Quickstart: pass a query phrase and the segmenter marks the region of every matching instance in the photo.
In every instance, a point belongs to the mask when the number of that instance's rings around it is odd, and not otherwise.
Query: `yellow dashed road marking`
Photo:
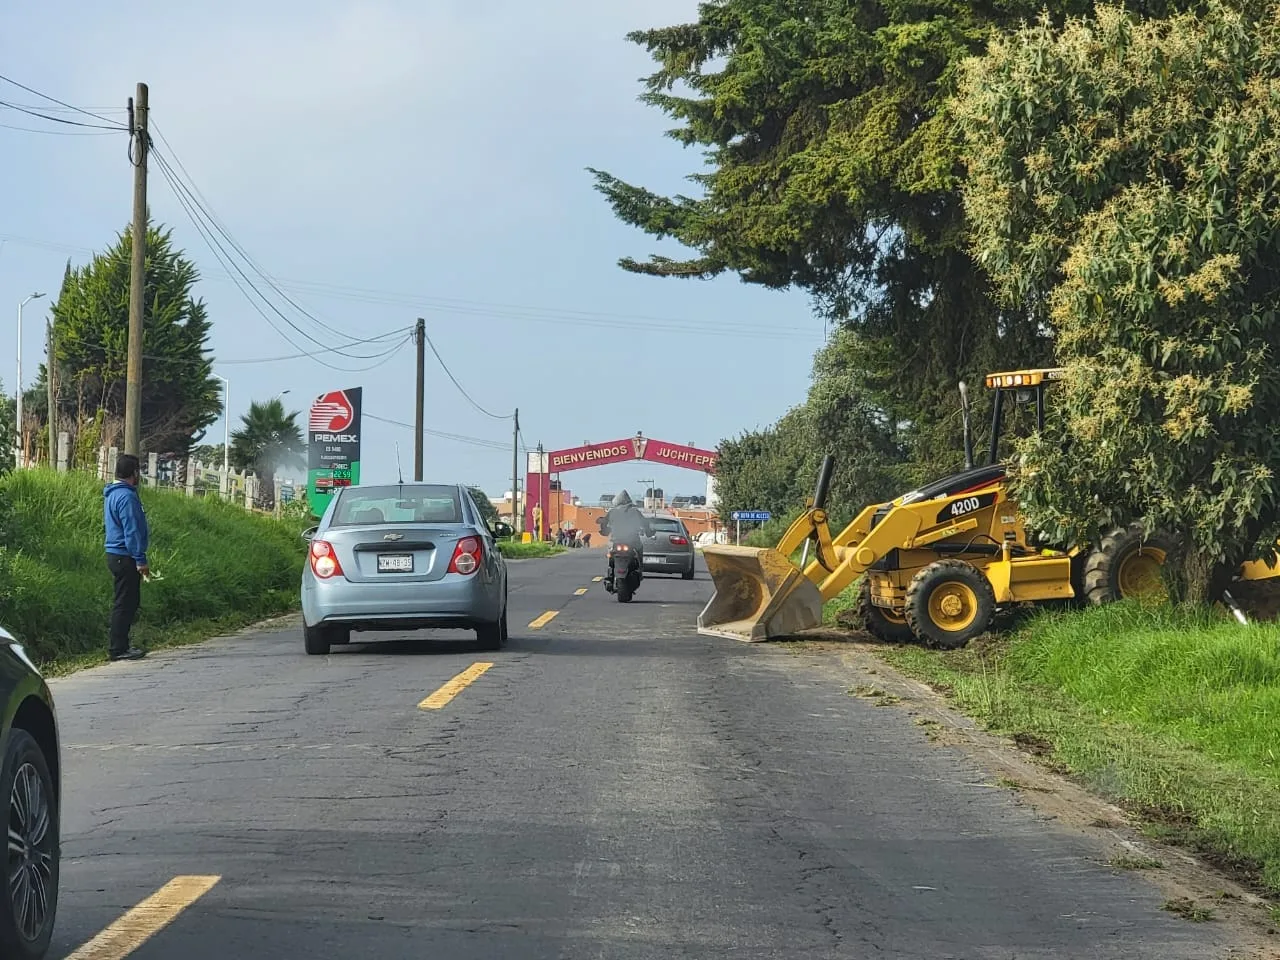
[[[544,626],[557,616],[559,611],[548,611],[538,617],[529,624],[529,628],[538,629]]]
[[[177,876],[168,883],[67,957],[67,960],[120,960],[132,953],[155,934],[171,923],[177,916],[216,885],[221,878],[217,876]]]
[[[604,578],[601,576],[595,576],[597,577],[593,577],[592,582],[602,582]]]
[[[454,699],[458,694],[492,667],[493,662],[477,662],[444,684],[428,697],[419,703],[419,709],[441,709]]]
[[[588,592],[588,588],[578,588],[580,589],[575,590],[575,595],[580,596],[584,595]]]

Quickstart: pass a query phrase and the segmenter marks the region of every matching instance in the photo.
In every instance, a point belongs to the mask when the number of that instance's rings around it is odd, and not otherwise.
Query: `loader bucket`
[[[698,633],[753,642],[788,636],[821,626],[823,601],[817,586],[783,555],[774,549],[709,544],[702,552],[715,587],[715,593],[698,618]]]

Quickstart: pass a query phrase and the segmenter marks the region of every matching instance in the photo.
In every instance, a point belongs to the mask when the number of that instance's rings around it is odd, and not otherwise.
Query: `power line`
[[[448,377],[463,396],[475,409],[489,417],[498,420],[505,420],[512,419],[512,415],[500,416],[485,409],[474,400],[448,368],[430,338],[424,331],[423,335],[432,352]]]
[[[203,211],[208,221],[260,278],[264,281],[287,303],[302,315],[320,327],[340,337],[348,336],[348,334],[315,316],[305,309],[280,288],[274,278],[267,274],[239,243],[212,211],[211,206],[198,187],[158,125],[152,122],[152,126],[172,157],[174,162],[185,178],[185,185],[189,187],[188,194],[198,208]]]
[[[0,100],[0,107],[11,109],[30,116],[73,127],[87,128],[120,132],[128,132],[128,128],[118,123],[98,124],[68,119],[18,105],[11,102]]]
[[[506,451],[510,449],[506,442],[481,438],[423,428],[423,433],[431,436],[485,448]],[[412,424],[363,412],[362,417],[411,430],[416,429]]]
[[[161,154],[153,150],[150,155],[156,159],[157,165],[184,211],[220,263],[234,270],[243,282],[232,279],[241,293],[260,316],[289,344],[328,368],[342,372],[360,372],[368,368],[353,369],[335,365],[322,358],[320,353],[335,353],[353,359],[370,359],[366,356],[349,354],[341,347],[321,342],[323,350],[311,352],[291,338],[258,304],[245,287],[253,291],[266,307],[304,338],[316,339],[280,310],[254,283],[229,253],[214,234],[215,227],[205,221],[209,214],[204,211]]]
[[[0,123],[0,128],[21,132],[48,135],[89,137],[94,136],[107,136],[114,135],[115,131],[91,129],[44,129],[32,127],[26,127],[12,124]]]
[[[370,288],[346,287],[320,282],[281,278],[274,281],[276,285],[312,295],[361,303],[402,306],[424,312],[469,316],[487,319],[507,319],[572,327],[589,327],[626,330],[641,328],[647,332],[667,332],[684,336],[732,336],[736,339],[790,341],[798,337],[820,332],[796,325],[778,326],[726,321],[666,318],[552,307],[512,305],[457,298],[443,298],[400,292],[381,291]],[[0,233],[0,238],[22,245],[91,256],[96,254],[91,248]],[[203,273],[205,279],[236,282],[236,276],[211,270]]]
[[[211,357],[196,360],[191,358],[144,354],[143,359],[153,362],[187,366],[220,366],[278,362],[307,357],[314,357],[315,353],[301,353],[285,356],[221,360]],[[401,334],[401,339],[375,354],[361,356],[360,358],[379,361],[371,366],[346,370],[342,372],[361,372],[380,366],[396,355],[409,339],[408,335],[401,329],[373,339],[353,342],[367,345],[377,340],[384,340],[396,334]],[[106,345],[65,334],[59,335],[59,341],[64,344],[69,343],[105,355],[110,351]]]
[[[346,347],[371,344],[391,337],[397,334],[401,335],[401,339],[388,349],[392,354],[409,341],[410,334],[407,328],[401,328],[376,337],[350,341],[342,346]],[[230,360],[217,361],[225,365],[248,364],[285,361],[294,359],[314,357],[326,351],[321,350],[274,357]],[[364,358],[369,360],[386,354],[381,353]]]
[[[4,75],[0,75],[0,80],[33,95],[71,111],[79,113],[107,123],[113,123],[110,119],[71,104],[51,96]]]

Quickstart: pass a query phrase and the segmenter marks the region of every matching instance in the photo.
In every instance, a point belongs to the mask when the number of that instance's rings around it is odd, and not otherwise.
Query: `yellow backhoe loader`
[[[1097,604],[1163,590],[1160,568],[1176,540],[1159,532],[1146,536],[1138,525],[1105,533],[1095,544],[1062,550],[1040,548],[1030,543],[1018,505],[1010,499],[998,448],[1006,401],[1035,404],[1037,426],[1043,428],[1046,387],[1064,374],[1055,367],[987,375],[986,385],[995,390],[990,447],[986,465],[974,467],[967,394],[961,383],[966,469],[886,502],[867,506],[839,535],[832,537],[825,508],[834,459],[824,457],[812,502],[772,549],[710,544],[703,551],[716,591],[698,618],[698,633],[753,642],[788,636],[821,626],[823,606],[861,577],[859,608],[868,631],[888,641],[920,640],[932,646],[956,649],[988,629],[998,607],[1079,598]],[[1241,567],[1240,580],[1280,578],[1279,565],[1253,561]],[[801,553],[798,566],[790,558]]]

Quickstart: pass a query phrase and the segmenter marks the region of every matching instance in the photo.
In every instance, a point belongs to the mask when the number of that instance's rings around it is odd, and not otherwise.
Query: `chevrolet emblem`
[[[403,539],[403,535],[398,533],[389,533],[385,534],[383,539],[387,541],[398,541]]]

